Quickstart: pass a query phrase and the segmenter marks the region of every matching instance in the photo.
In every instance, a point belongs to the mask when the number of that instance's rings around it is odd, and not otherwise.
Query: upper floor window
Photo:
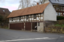
[[[23,16],[21,16],[21,19],[23,19]]]
[[[36,19],[36,14],[34,14],[34,19]]]
[[[13,21],[13,18],[10,19]]]
[[[31,16],[33,15],[29,15],[29,18],[33,17]]]
[[[61,15],[60,11],[58,15],[60,16]]]
[[[21,20],[21,17],[19,17],[19,20]]]
[[[27,20],[29,17],[29,15],[27,15],[26,18]]]

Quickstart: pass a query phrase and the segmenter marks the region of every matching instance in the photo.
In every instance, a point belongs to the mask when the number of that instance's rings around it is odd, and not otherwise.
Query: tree
[[[49,1],[47,0],[39,0],[39,3],[42,4],[46,1]],[[50,1],[52,0],[48,0]]]
[[[25,8],[30,6],[30,0],[20,0],[20,4],[18,8],[19,9]]]
[[[45,2],[46,1],[48,0],[46,0],[39,0],[40,5],[41,4]],[[49,1],[52,3],[51,1],[53,0],[50,0]],[[59,2],[59,0],[54,0],[57,1]]]
[[[1,14],[0,16],[0,22],[4,21],[3,20],[3,16]]]
[[[44,3],[45,0],[39,0],[40,5],[41,4]]]

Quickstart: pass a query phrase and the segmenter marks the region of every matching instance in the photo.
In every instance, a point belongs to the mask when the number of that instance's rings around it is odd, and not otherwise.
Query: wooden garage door
[[[13,24],[10,24],[10,29],[20,30],[24,29],[24,23],[17,23]]]
[[[31,30],[31,24],[32,23],[29,22],[25,23],[25,30]]]

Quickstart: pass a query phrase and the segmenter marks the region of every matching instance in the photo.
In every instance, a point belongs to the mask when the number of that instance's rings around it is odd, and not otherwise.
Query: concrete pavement
[[[64,34],[59,34],[47,33],[41,33],[35,32],[23,31],[13,30],[1,29],[0,27],[0,42],[64,42]]]

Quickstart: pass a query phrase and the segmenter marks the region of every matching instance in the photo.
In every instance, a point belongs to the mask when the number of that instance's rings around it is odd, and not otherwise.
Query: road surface
[[[24,31],[14,30],[2,29],[0,27],[0,42],[64,42],[64,34],[59,34],[47,33],[40,33],[36,32]]]

